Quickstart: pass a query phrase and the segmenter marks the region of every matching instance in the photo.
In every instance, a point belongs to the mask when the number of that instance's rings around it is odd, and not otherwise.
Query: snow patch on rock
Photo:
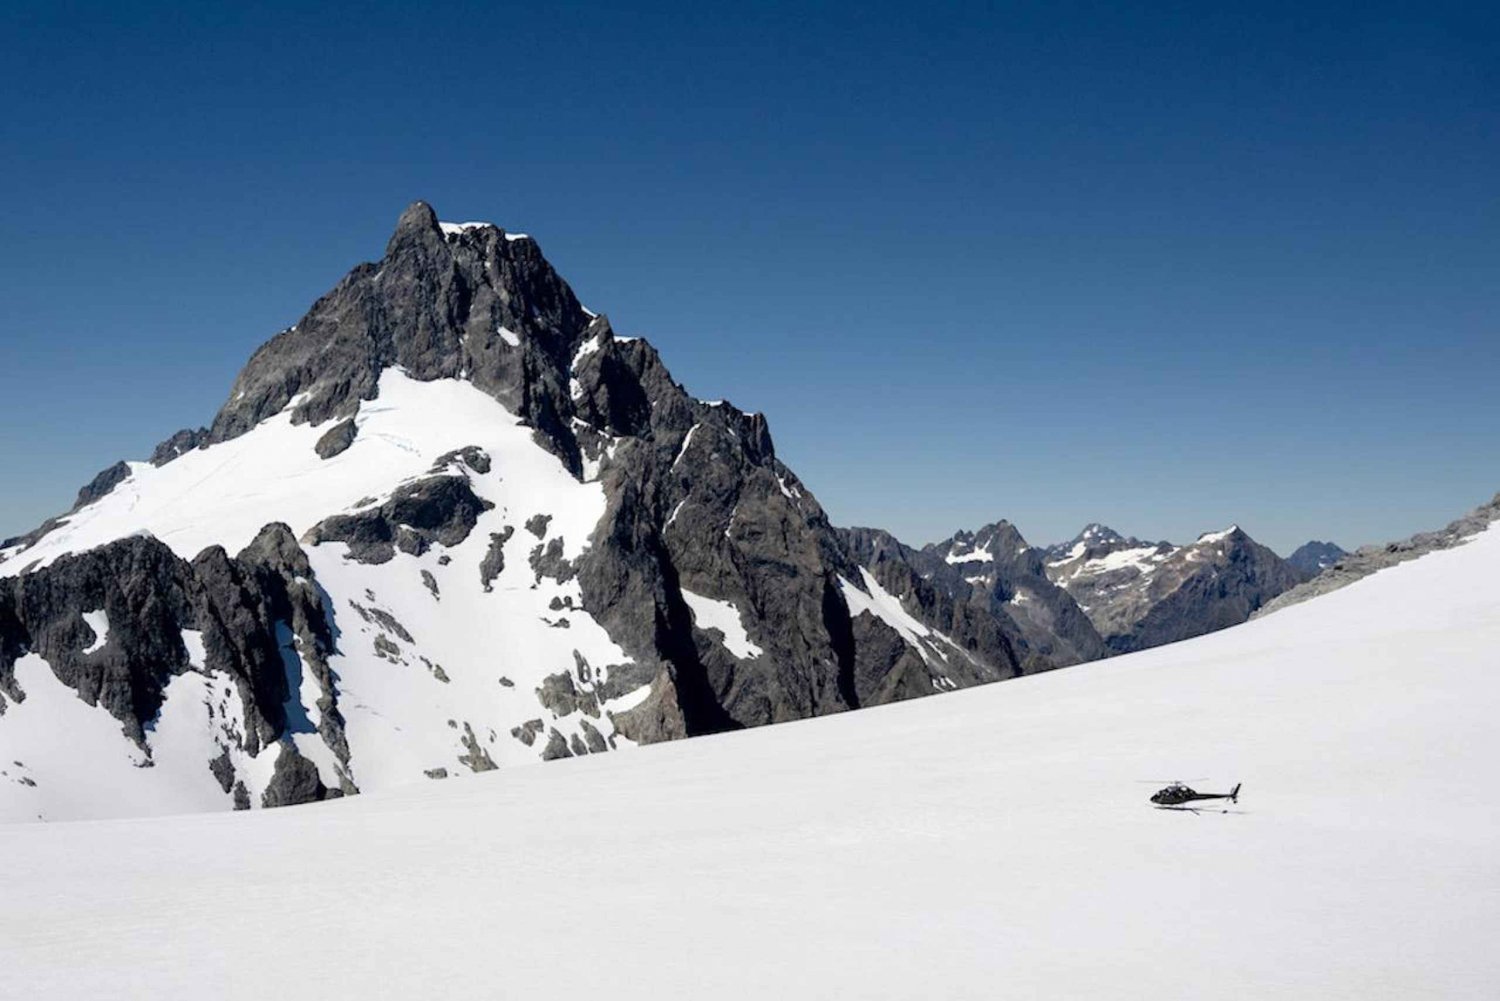
[[[684,599],[692,611],[696,626],[703,631],[718,630],[723,637],[723,645],[736,657],[743,660],[752,659],[761,655],[765,651],[750,640],[743,623],[743,617],[734,604],[726,600],[710,598],[683,588],[682,592]]]
[[[93,654],[106,645],[110,627],[109,619],[106,610],[96,610],[82,613],[82,617],[93,633],[94,638],[90,645],[82,651],[86,655]]]

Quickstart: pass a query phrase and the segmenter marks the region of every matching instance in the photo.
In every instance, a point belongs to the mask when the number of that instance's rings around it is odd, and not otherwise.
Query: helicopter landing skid
[[[1243,814],[1249,812],[1242,810],[1233,810],[1228,808],[1206,807],[1195,807],[1183,805],[1155,805],[1154,809],[1177,812],[1188,812],[1196,815],[1205,813],[1234,814]]]

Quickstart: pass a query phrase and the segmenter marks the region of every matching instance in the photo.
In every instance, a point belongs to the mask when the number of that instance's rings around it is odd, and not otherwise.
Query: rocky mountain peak
[[[1309,579],[1334,565],[1348,553],[1336,544],[1331,542],[1314,540],[1306,543],[1296,549],[1287,559],[1287,563]]]
[[[1030,548],[1029,544],[1016,526],[1006,518],[985,525],[974,531],[960,531],[946,541],[938,544],[938,548],[949,555],[951,561],[982,561],[986,562],[1007,561]]]
[[[443,225],[430,205],[418,200],[401,213],[381,261],[358,265],[296,323],[262,346],[243,369],[210,428],[178,432],[158,449],[152,461],[162,465],[191,450],[235,438],[291,405],[294,424],[350,417],[362,401],[374,398],[382,371],[398,367],[414,379],[466,378],[544,434],[550,447],[576,466],[577,446],[567,428],[574,409],[570,392],[571,366],[586,341],[601,343],[612,338],[607,321],[585,310],[533,241],[488,224]]]
[[[1050,562],[1073,560],[1085,556],[1094,557],[1116,550],[1152,545],[1132,537],[1126,537],[1099,522],[1091,522],[1069,541],[1050,545],[1045,550],[1046,559]]]
[[[442,236],[437,215],[433,208],[424,201],[418,200],[409,205],[399,216],[395,229],[387,244],[385,255],[388,259],[400,251],[404,246],[411,245],[430,244],[434,236],[440,244]]]
[[[1092,522],[1085,526],[1075,538],[1074,541],[1084,541],[1092,544],[1124,541],[1124,537],[1114,530],[1098,522]]]
[[[1238,544],[1250,538],[1237,524],[1233,524],[1223,530],[1203,533],[1198,538],[1194,544],[1213,544],[1223,542]]]

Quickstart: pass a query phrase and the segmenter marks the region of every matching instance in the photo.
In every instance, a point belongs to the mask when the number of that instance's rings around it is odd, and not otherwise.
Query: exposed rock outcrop
[[[361,562],[377,564],[389,561],[397,549],[410,554],[425,553],[432,545],[455,546],[462,542],[473,529],[478,515],[492,506],[476,495],[465,476],[434,476],[398,487],[388,501],[376,508],[349,515],[337,515],[324,520],[306,533],[306,542],[315,545],[328,542],[343,542],[349,546],[350,555]]]
[[[316,735],[340,762],[348,763],[348,749],[327,656],[334,646],[327,611],[307,560],[286,526],[272,523],[235,558],[214,546],[189,563],[154,538],[135,536],[72,556],[18,577],[0,579],[0,689],[18,703],[27,698],[12,672],[17,658],[28,651],[42,656],[59,681],[118,720],[124,734],[149,754],[146,728],[161,712],[165,687],[174,676],[195,671],[229,679],[243,706],[243,718],[222,736],[221,750],[259,756],[294,731],[299,722],[290,718],[289,657],[295,657],[297,670],[309,672],[322,697]],[[269,798],[278,803],[294,802],[309,787],[303,766],[290,759]],[[237,779],[230,759],[223,755],[210,763],[216,778],[228,793]],[[201,645],[204,663],[193,665],[186,640],[191,633]],[[102,638],[89,624],[85,614],[109,625]],[[352,783],[341,780],[338,787],[352,790]]]
[[[1346,554],[1319,575],[1280,595],[1258,611],[1257,617],[1345,587],[1378,571],[1427,554],[1459,545],[1500,518],[1500,493],[1494,498],[1438,531],[1419,533],[1398,542],[1362,547],[1352,554]]]
[[[357,427],[353,419],[346,419],[338,422],[324,434],[319,439],[315,445],[315,450],[322,459],[330,459],[346,451],[352,446],[357,434]]]
[[[1314,540],[1299,546],[1285,561],[1306,579],[1310,579],[1332,566],[1349,554],[1335,543]]]

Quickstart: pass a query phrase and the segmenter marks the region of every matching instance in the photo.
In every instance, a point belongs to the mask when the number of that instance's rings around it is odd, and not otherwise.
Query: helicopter
[[[1237,782],[1229,793],[1199,793],[1181,782],[1173,782],[1150,797],[1150,801],[1159,808],[1196,809],[1182,804],[1207,800],[1226,799],[1230,802],[1237,803],[1241,784]]]

